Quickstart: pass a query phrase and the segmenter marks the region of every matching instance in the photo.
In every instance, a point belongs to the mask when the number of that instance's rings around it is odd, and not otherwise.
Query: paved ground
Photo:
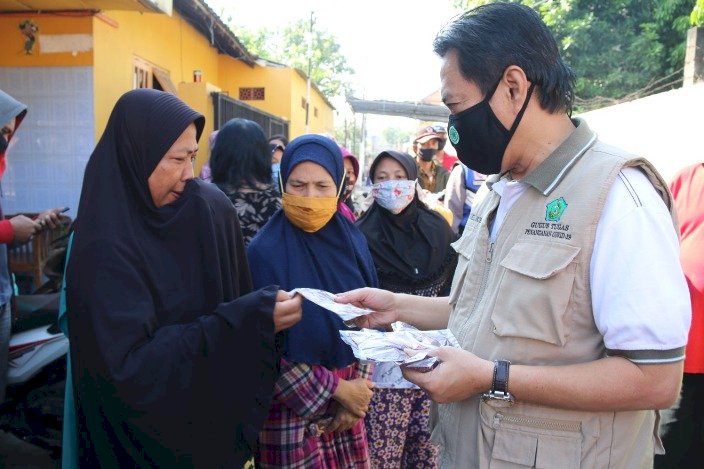
[[[0,430],[0,467],[8,469],[56,469],[60,467],[58,461],[53,461],[48,451],[24,441],[13,434],[4,430]]]

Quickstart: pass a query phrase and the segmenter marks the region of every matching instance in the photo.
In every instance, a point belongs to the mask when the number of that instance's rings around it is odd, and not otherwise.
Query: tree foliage
[[[690,21],[693,26],[704,27],[704,0],[697,0],[696,4],[690,16]]]
[[[636,97],[676,86],[681,82],[685,48],[686,32],[692,21],[704,21],[704,0],[618,0],[604,1],[582,0],[512,0],[535,8],[556,37],[564,59],[575,71],[577,78],[575,89],[577,108],[589,108],[627,97]],[[456,0],[454,5],[466,9],[493,2],[484,0]]]
[[[311,41],[311,26],[310,21],[302,19],[288,25],[282,29],[273,30],[265,27],[254,31],[248,30],[243,27],[234,26],[235,33],[249,51],[263,58],[298,69],[309,75],[323,93],[329,98],[346,95],[351,88],[350,77],[353,71],[348,65],[335,36],[323,30],[313,28]]]
[[[396,127],[388,127],[383,130],[382,134],[383,142],[387,148],[393,148],[400,149],[404,147],[407,143],[411,141],[412,132],[408,130]]]

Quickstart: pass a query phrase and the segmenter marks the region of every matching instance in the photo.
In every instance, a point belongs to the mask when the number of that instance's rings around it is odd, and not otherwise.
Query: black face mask
[[[9,143],[7,139],[3,136],[0,136],[0,154],[4,153],[9,145]]]
[[[419,155],[422,161],[431,161],[437,152],[437,149],[434,149],[428,148],[426,149],[420,149],[419,151]]]
[[[503,156],[508,145],[522,118],[528,104],[535,85],[531,84],[522,107],[515,119],[510,130],[506,129],[496,116],[489,103],[498,85],[498,83],[483,101],[459,113],[450,115],[448,123],[448,137],[457,151],[460,161],[473,170],[486,175],[500,173]]]

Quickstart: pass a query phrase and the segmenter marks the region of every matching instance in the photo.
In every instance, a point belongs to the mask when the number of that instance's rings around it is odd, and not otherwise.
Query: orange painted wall
[[[31,54],[27,55],[24,50],[25,38],[19,28],[19,23],[26,19],[32,20],[39,27],[38,36],[45,34],[51,35],[70,34],[92,34],[93,22],[92,14],[84,14],[80,13],[72,14],[67,13],[59,14],[25,14],[3,13],[0,17],[0,28],[2,40],[0,50],[0,66],[7,67],[88,66],[93,65],[93,55],[92,51],[73,53],[42,53],[39,38],[35,43]]]

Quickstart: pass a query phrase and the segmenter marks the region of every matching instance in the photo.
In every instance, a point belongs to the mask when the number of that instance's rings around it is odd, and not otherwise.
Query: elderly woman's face
[[[403,180],[408,179],[408,175],[402,165],[394,159],[389,157],[383,157],[376,166],[373,177],[373,183],[376,183],[388,180]]]
[[[175,142],[162,158],[148,179],[148,186],[155,206],[159,208],[178,199],[181,195],[188,180],[194,178],[193,163],[197,154],[198,146],[196,138],[197,132],[194,124],[190,124]]]
[[[303,161],[295,166],[291,172],[286,182],[285,191],[290,194],[303,197],[337,197],[337,188],[331,176],[324,167],[316,163],[309,161]]]
[[[353,188],[356,183],[357,178],[354,171],[354,166],[349,158],[344,158],[343,160],[344,164],[345,172],[348,178],[349,184],[349,191]]]

